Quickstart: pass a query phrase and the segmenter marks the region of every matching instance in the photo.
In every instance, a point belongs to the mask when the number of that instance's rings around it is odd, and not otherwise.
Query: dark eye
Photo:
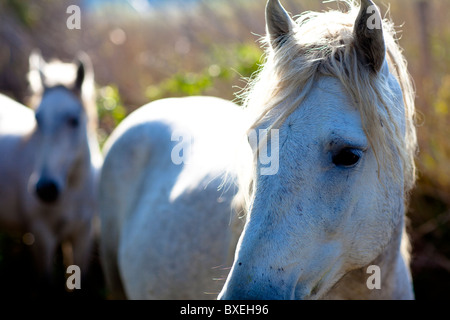
[[[68,125],[73,128],[77,128],[79,125],[79,119],[76,117],[69,117],[67,121],[68,121]]]
[[[362,151],[357,149],[354,149],[347,148],[343,149],[338,153],[333,156],[332,159],[333,162],[336,166],[349,167],[353,166],[358,162],[362,155]]]

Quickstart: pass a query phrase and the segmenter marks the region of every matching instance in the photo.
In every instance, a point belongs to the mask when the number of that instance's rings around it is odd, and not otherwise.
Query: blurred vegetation
[[[26,77],[29,54],[34,47],[39,47],[47,59],[54,56],[70,61],[79,50],[87,51],[93,62],[98,90],[99,136],[102,143],[126,115],[146,103],[166,97],[190,95],[212,95],[239,102],[235,95],[246,84],[245,80],[259,68],[262,53],[258,41],[265,32],[264,12],[265,0],[199,0],[196,5],[191,4],[179,7],[163,7],[140,13],[130,7],[107,6],[90,13],[85,10],[80,0],[48,0],[28,2],[17,0],[0,0],[0,90],[26,104],[28,95]],[[450,0],[391,0],[378,3],[383,13],[387,12],[386,2],[390,4],[389,14],[399,28],[399,43],[403,47],[417,90],[418,133],[420,152],[417,158],[419,177],[417,186],[411,195],[411,203],[408,215],[410,221],[409,230],[412,241],[412,269],[417,299],[449,299],[450,270],[450,21],[447,16],[450,9]],[[310,0],[282,0],[286,9],[295,14],[307,10],[323,10],[329,7],[336,8],[336,4]],[[83,13],[81,30],[68,30],[65,26],[67,5],[80,4]],[[5,250],[5,238],[0,235],[0,267],[14,253],[10,246]]]
[[[127,111],[122,102],[117,86],[113,85],[107,85],[97,89],[96,102],[99,121],[98,135],[99,141],[101,148],[108,137],[108,132],[110,132],[127,116]]]
[[[221,81],[228,84],[234,78],[248,78],[257,71],[261,62],[262,53],[261,49],[254,44],[233,44],[232,46],[224,47],[217,45],[212,48],[210,61],[212,63],[204,69],[197,72],[179,72],[155,85],[150,85],[145,92],[148,99],[153,100],[171,96],[202,95],[210,94],[208,89],[212,90],[217,87],[217,82]]]

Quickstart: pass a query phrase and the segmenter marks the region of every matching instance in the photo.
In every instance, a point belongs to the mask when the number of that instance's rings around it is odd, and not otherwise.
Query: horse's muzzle
[[[36,194],[40,200],[46,203],[51,203],[55,202],[58,198],[60,194],[60,189],[55,181],[54,181],[50,179],[42,178],[37,181],[35,189],[36,193]]]

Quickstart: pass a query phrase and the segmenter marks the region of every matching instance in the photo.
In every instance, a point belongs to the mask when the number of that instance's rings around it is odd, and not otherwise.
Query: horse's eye
[[[332,161],[336,166],[349,167],[353,166],[358,162],[362,155],[362,151],[361,150],[346,148],[344,149],[343,149],[338,153],[332,157]]]
[[[67,120],[70,127],[75,128],[79,126],[79,119],[76,117],[69,117],[68,120]]]

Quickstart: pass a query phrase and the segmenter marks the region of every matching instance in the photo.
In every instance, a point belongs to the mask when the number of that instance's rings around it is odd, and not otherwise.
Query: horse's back
[[[104,252],[112,264],[117,260],[128,298],[173,299],[202,299],[215,298],[223,282],[212,278],[225,278],[231,263],[230,245],[235,241],[230,228],[232,217],[231,201],[235,191],[232,185],[233,177],[222,187],[224,175],[233,160],[235,142],[242,126],[243,111],[232,103],[221,99],[208,97],[191,97],[160,100],[145,106],[130,115],[112,135],[102,172],[101,187],[101,209]]]
[[[34,114],[32,110],[21,104],[4,95],[0,94],[0,134],[21,134],[29,132],[30,128],[32,128],[34,123]]]

